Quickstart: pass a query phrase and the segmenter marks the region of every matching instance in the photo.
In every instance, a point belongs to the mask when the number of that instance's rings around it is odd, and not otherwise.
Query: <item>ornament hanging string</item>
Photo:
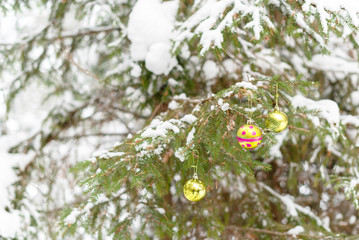
[[[278,104],[279,95],[278,92],[278,83],[276,83],[276,87],[275,102],[275,109],[279,109]]]
[[[198,156],[193,153],[196,152],[197,152],[199,156],[199,154],[197,150],[194,150],[192,153],[192,164],[194,164],[190,166],[193,168],[194,168],[194,172],[193,177],[194,179],[198,179]]]
[[[253,112],[252,97],[252,92],[251,92],[248,97],[248,107],[250,110],[250,116],[248,122],[248,124],[252,124],[253,122],[252,118],[253,116]]]

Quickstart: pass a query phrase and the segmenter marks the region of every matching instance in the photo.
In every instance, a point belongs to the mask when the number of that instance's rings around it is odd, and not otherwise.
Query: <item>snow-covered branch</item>
[[[303,207],[294,202],[294,200],[288,195],[281,195],[265,184],[260,182],[257,184],[262,187],[274,196],[281,200],[286,207],[289,214],[294,217],[298,217],[298,212],[300,212],[314,219],[318,225],[319,226],[323,227],[326,231],[331,232],[331,231],[327,222],[325,222],[322,220],[314,213],[307,207]]]

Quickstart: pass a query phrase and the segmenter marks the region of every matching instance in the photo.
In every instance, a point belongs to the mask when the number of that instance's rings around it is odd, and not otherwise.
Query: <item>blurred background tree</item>
[[[287,0],[194,0],[26,1],[0,1],[2,12],[0,50],[0,73],[3,110],[0,116],[2,149],[7,169],[13,165],[16,177],[6,196],[10,198],[0,212],[4,216],[16,216],[16,227],[9,232],[5,222],[0,228],[0,235],[12,239],[289,239],[297,237],[303,239],[328,239],[358,238],[358,183],[359,110],[358,51],[359,4],[355,1]],[[263,143],[255,150],[245,150],[236,141],[236,131],[251,118],[263,131]],[[200,202],[192,203],[183,197],[182,187],[192,176],[193,163],[198,163],[198,175],[207,187],[207,194]],[[279,134],[266,129],[265,120],[275,104],[275,85],[279,86],[279,105],[289,118],[289,127]],[[248,106],[249,98],[253,101],[253,107]]]

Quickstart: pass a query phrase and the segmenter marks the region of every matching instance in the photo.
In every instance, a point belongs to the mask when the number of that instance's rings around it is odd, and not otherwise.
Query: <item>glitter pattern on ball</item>
[[[252,149],[258,147],[263,139],[261,130],[255,125],[247,124],[240,127],[237,133],[237,142],[243,147],[247,149]]]

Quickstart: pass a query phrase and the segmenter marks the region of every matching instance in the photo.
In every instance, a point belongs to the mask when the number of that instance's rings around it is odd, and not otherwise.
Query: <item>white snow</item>
[[[180,85],[175,79],[171,78],[169,78],[168,81],[168,85],[172,87],[175,87]]]
[[[309,3],[306,4],[310,4],[312,3],[316,5],[322,5],[327,9],[331,10],[332,11],[340,11],[343,7],[347,9],[352,11],[357,12],[359,11],[359,6],[357,1],[355,0],[340,0],[342,1],[334,0],[309,0],[305,1]]]
[[[200,111],[201,107],[199,103],[197,106],[196,104],[196,107],[192,110],[192,114],[193,113]]]
[[[260,12],[258,8],[253,6],[252,5],[252,9],[250,9],[246,10],[252,12],[253,21],[250,22],[245,25],[245,28],[253,29],[254,33],[254,35],[255,39],[259,40],[260,39],[260,35],[263,30],[263,28],[261,24],[260,16]]]
[[[357,197],[354,200],[354,203],[357,209],[359,206],[359,202],[358,198],[359,194],[357,190],[357,186],[359,185],[359,174],[357,170],[355,168],[355,173],[356,177],[351,179],[345,183],[343,184],[344,188],[344,191],[347,197],[348,198],[349,198],[353,195]]]
[[[225,70],[229,76],[229,77],[233,78],[237,78],[237,73],[236,73],[240,68],[238,63],[232,59],[226,59],[223,61],[223,65]]]
[[[357,220],[356,216],[352,215],[349,220],[349,224],[354,224],[356,221]]]
[[[149,50],[146,56],[145,61],[146,68],[152,72],[158,75],[163,74],[167,75],[172,69],[173,67],[177,65],[177,60],[172,55],[170,51],[171,51],[171,46],[169,42],[160,42],[152,45]]]
[[[194,126],[188,134],[186,144],[188,146],[192,143],[194,136],[195,132],[195,128]]]
[[[221,98],[219,98],[218,103],[220,106],[221,110],[225,112],[226,111],[230,108],[229,105],[229,103],[223,103],[223,99]]]
[[[299,12],[294,12],[294,11],[290,14],[294,14],[296,22],[303,30],[312,35],[312,36],[321,47],[323,47],[325,46],[325,42],[323,38],[316,32],[310,28],[304,19],[304,18],[303,14]]]
[[[141,91],[141,90],[133,88],[134,87],[128,87],[125,92],[126,96],[129,100],[134,101],[136,103],[140,103],[145,101],[145,99]]]
[[[277,141],[277,143],[271,147],[269,151],[270,151],[269,156],[270,154],[271,158],[281,158],[283,157],[281,152],[280,149],[289,131],[287,130],[289,129],[285,129],[285,130],[281,132],[276,134],[275,136]]]
[[[340,118],[342,122],[342,124],[351,124],[355,126],[355,127],[359,127],[359,116],[345,115],[341,115]]]
[[[93,157],[100,159],[105,159],[117,157],[120,157],[126,154],[123,152],[116,152],[102,151],[98,151],[93,154]],[[90,159],[92,159],[91,157]]]
[[[205,75],[206,79],[212,79],[216,77],[219,72],[218,66],[217,65],[214,61],[210,60],[209,60],[205,62],[203,67],[203,71]]]
[[[186,122],[189,124],[190,124],[194,123],[197,119],[197,117],[195,117],[195,116],[191,114],[188,114],[186,115],[180,119],[181,121]]]
[[[221,106],[221,110],[225,112],[226,111],[229,109],[229,103],[225,103]]]
[[[156,74],[166,74],[177,64],[177,60],[172,56],[170,39],[174,28],[175,17],[178,7],[178,2],[177,0],[165,2],[161,2],[160,0],[139,0],[135,5],[129,17],[128,30],[128,37],[131,41],[130,51],[132,59],[135,61],[145,60],[146,68]]]
[[[354,106],[355,106],[359,107],[359,91],[354,91],[350,94],[351,102]]]
[[[321,147],[317,147],[313,152],[313,153],[309,160],[310,163],[314,163],[320,150],[321,150]]]
[[[299,188],[299,190],[300,194],[307,195],[309,195],[311,193],[311,189],[306,185],[301,185]]]
[[[44,89],[39,87],[35,84],[31,85],[28,89],[19,95],[13,106],[13,111],[6,117],[5,97],[7,96],[7,84],[11,79],[4,78],[0,79],[0,236],[12,238],[19,229],[22,223],[21,215],[28,216],[27,214],[12,209],[10,201],[14,196],[13,188],[11,188],[11,184],[18,180],[16,173],[13,168],[18,166],[21,170],[30,162],[36,153],[30,151],[28,154],[18,153],[8,153],[9,149],[31,136],[41,128],[41,121],[45,118],[46,114],[47,106],[43,104],[43,110],[37,106],[42,103],[39,95]],[[10,212],[6,211],[4,207],[9,207]],[[5,136],[1,131],[2,130],[7,131]]]
[[[76,31],[76,30],[84,28],[88,26],[88,23],[86,23],[76,18],[76,7],[75,9],[74,5],[70,5],[70,7],[66,12],[65,16],[64,16],[62,24],[63,30],[68,31]]]
[[[281,196],[281,198],[280,198],[285,205],[286,205],[288,213],[292,216],[295,217],[299,216],[298,215],[295,204],[292,198],[292,196],[288,195],[283,195],[285,196]]]
[[[202,35],[200,43],[203,47],[200,53],[202,56],[211,46],[215,46],[219,48],[222,48],[221,44],[223,41],[223,37],[221,31],[217,30],[209,30],[205,32]]]
[[[241,82],[236,83],[236,85],[237,87],[251,90],[257,90],[257,86],[256,86],[249,82],[245,81]]]
[[[161,208],[156,208],[156,209],[160,214],[164,215],[165,213],[165,209]]]
[[[168,108],[171,110],[175,110],[179,108],[180,106],[177,101],[173,100],[168,104]]]
[[[181,175],[177,174],[174,175],[174,180],[178,182],[181,178]]]
[[[69,215],[64,219],[64,223],[67,225],[75,223],[77,218],[81,213],[81,211],[75,208],[76,209],[73,209]]]
[[[184,162],[186,160],[185,149],[186,148],[180,148],[176,149],[175,153],[175,157],[176,157],[182,162]]]
[[[329,123],[332,128],[334,132],[332,133],[337,133],[337,127],[339,126],[340,118],[340,113],[339,108],[337,103],[331,100],[327,99],[325,99],[317,101],[307,98],[301,95],[296,95],[293,97],[289,97],[294,107],[306,107],[307,109],[314,110],[319,110],[319,115],[323,118]],[[315,125],[319,127],[320,123],[317,117],[313,117],[312,120]]]
[[[168,130],[172,130],[175,133],[179,133],[180,129],[176,126],[168,121],[163,122],[161,121],[159,122],[155,121],[155,125],[151,123],[150,127],[145,130],[141,135],[142,138],[152,137],[150,138],[164,137],[168,134]]]
[[[133,64],[131,65],[132,67],[131,72],[131,76],[136,77],[136,78],[141,76],[141,73],[142,71],[139,65],[137,64]]]
[[[304,232],[304,228],[301,226],[297,226],[287,231],[288,234],[297,235],[303,232]]]
[[[20,164],[22,165],[28,162],[29,158],[22,154],[9,154],[5,152],[8,150],[3,147],[9,145],[5,142],[11,139],[7,137],[1,136],[0,139],[0,184],[1,182],[0,189],[0,234],[4,237],[14,237],[15,232],[19,230],[21,221],[20,213],[16,211],[8,212],[4,210],[7,205],[11,209],[11,205],[9,200],[13,193],[9,191],[10,185],[16,181],[17,177],[13,169],[16,166]]]
[[[181,93],[180,95],[177,95],[173,97],[173,99],[180,100],[187,100],[188,98],[185,93]]]
[[[333,55],[323,55],[317,54],[312,57],[312,61],[306,63],[306,65],[315,69],[327,72],[333,72],[337,74],[339,73],[350,74],[348,73],[358,74],[359,72],[358,64],[357,62],[347,58],[340,57]]]
[[[275,5],[277,7],[281,6],[280,5],[280,1],[278,0],[270,0],[269,3]]]

